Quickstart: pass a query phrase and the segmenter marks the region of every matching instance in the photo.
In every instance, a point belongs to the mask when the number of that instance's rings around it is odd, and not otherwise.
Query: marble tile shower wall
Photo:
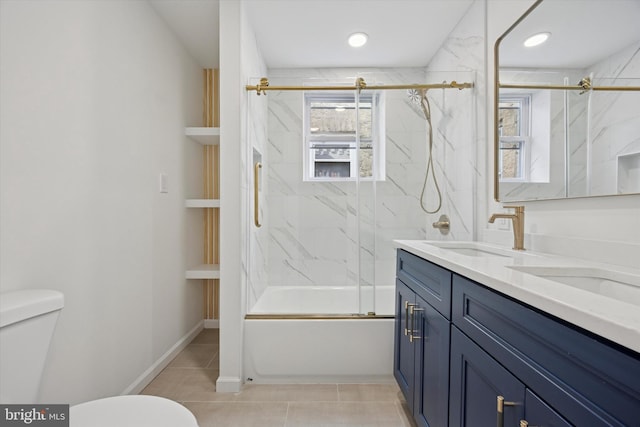
[[[474,88],[453,94],[447,91],[447,96],[434,114],[434,126],[438,128],[436,139],[442,141],[436,150],[437,167],[443,174],[443,204],[442,213],[446,213],[451,221],[451,234],[445,238],[429,226],[427,237],[431,239],[476,240],[479,232],[486,223],[486,219],[477,217],[476,213],[487,211],[485,194],[491,178],[486,172],[487,154],[491,152],[491,143],[487,144],[487,107],[485,34],[486,28],[486,0],[475,1],[430,62],[426,69],[426,77],[429,82],[448,80],[469,81],[474,83]],[[430,215],[429,223],[436,220],[437,215]],[[443,98],[434,93],[435,101]]]
[[[256,236],[251,252],[262,277],[254,274],[256,298],[265,285],[355,285],[360,274],[362,284],[392,285],[395,274],[395,256],[392,240],[397,238],[412,239],[439,238],[430,225],[439,215],[427,215],[421,211],[419,201],[426,167],[427,145],[427,127],[422,111],[408,99],[406,90],[385,91],[385,179],[374,182],[361,181],[358,199],[355,182],[303,182],[303,92],[270,92],[268,96],[268,143],[263,154],[263,226]],[[468,170],[475,158],[475,110],[472,92],[448,90],[430,94],[434,129],[434,164],[443,195],[443,205],[456,217],[468,216],[454,227],[453,238],[471,239],[473,224],[472,203],[465,199],[473,196],[473,173]],[[429,78],[422,69],[310,70],[270,70],[270,81],[274,84],[298,85],[302,83],[327,84],[339,81],[355,81],[355,76],[362,76],[370,84],[432,83],[444,80],[474,81],[474,72],[433,73]],[[431,186],[427,199],[430,206],[434,206],[434,190]]]
[[[587,95],[573,91],[568,93],[568,124],[564,119],[563,95],[561,91],[550,91],[552,98],[551,107],[550,178],[548,182],[538,183],[501,183],[502,196],[508,200],[547,198],[564,198],[566,193],[571,197],[590,195],[615,194],[630,188],[628,183],[618,182],[619,169],[618,156],[635,155],[640,159],[640,140],[637,136],[637,131],[640,127],[640,114],[637,107],[640,96],[633,92],[592,92]],[[568,84],[576,84],[580,79],[593,73],[593,86],[626,85],[639,85],[640,79],[640,42],[621,51],[596,64],[581,70],[552,71],[540,69],[512,70],[501,73],[501,82],[564,84],[562,77],[568,77]],[[569,137],[568,190],[564,186],[565,162],[564,144],[565,125],[568,125]],[[534,168],[538,159],[532,158],[530,163]],[[589,148],[587,142],[589,132],[591,141]]]
[[[637,169],[640,162],[640,139],[637,134],[640,127],[640,95],[636,92],[592,92],[591,97],[591,124],[592,174],[590,181],[590,194],[614,194],[620,191],[631,192],[640,192],[640,186]],[[609,57],[587,70],[594,73],[594,85],[640,85],[640,42],[636,42],[624,50]],[[618,160],[621,155],[634,156],[635,171],[634,182],[624,182],[625,177],[621,175],[618,183],[619,167],[623,167]]]

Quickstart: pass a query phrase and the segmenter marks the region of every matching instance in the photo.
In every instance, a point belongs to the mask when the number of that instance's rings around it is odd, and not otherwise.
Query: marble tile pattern
[[[388,90],[384,92],[385,116],[385,179],[377,181],[345,182],[311,182],[303,180],[303,92],[270,92],[268,96],[268,143],[263,154],[265,168],[263,172],[262,217],[265,225],[256,234],[251,251],[252,261],[260,272],[266,274],[270,285],[319,285],[342,286],[360,284],[392,284],[395,276],[395,253],[391,239],[399,238],[424,239],[431,230],[430,223],[436,221],[439,215],[427,215],[421,210],[419,201],[426,170],[427,148],[427,125],[422,110],[411,102],[405,90]],[[431,102],[434,142],[434,164],[443,199],[443,212],[461,219],[453,230],[457,238],[470,239],[473,226],[471,203],[466,200],[473,195],[473,162],[475,154],[475,111],[472,91],[440,90],[428,94]],[[304,70],[304,77],[300,77],[301,70],[270,70],[271,85],[328,84],[345,81],[354,82],[356,76],[364,77],[368,84],[438,83],[442,80],[470,81],[475,76],[468,72],[435,73],[431,79],[420,69]],[[435,190],[431,178],[428,183],[426,201],[428,208],[435,206]],[[256,285],[261,282],[257,273],[251,282]],[[256,295],[261,292],[258,285],[252,291]]]
[[[143,390],[142,394],[159,396],[178,401],[194,413],[200,427],[227,427],[272,426],[282,427],[305,426],[374,426],[389,427],[414,426],[405,401],[395,383],[381,384],[245,384],[240,393],[216,393],[215,384],[218,374],[218,329],[206,329],[184,350]]]
[[[590,131],[591,159],[588,195],[616,194],[625,189],[625,185],[632,188],[637,192],[640,187],[640,175],[636,169],[633,183],[618,182],[618,156],[623,155],[636,154],[640,156],[640,92],[591,92]],[[612,55],[589,69],[594,75],[593,86],[617,85],[640,86],[640,40],[623,50]]]
[[[541,199],[615,194],[640,187],[640,182],[621,182],[626,176],[617,170],[621,167],[619,156],[640,155],[640,139],[637,134],[640,127],[640,110],[638,106],[640,99],[638,92],[607,91],[593,91],[582,94],[576,91],[568,92],[566,110],[560,92],[556,91],[553,95],[551,117],[551,177],[548,183],[501,183],[501,195],[503,200]],[[501,82],[523,82],[547,84],[576,84],[583,77],[593,75],[592,86],[640,86],[640,41],[635,43],[593,65],[581,70],[552,71],[539,69],[511,70],[501,73]],[[631,179],[637,179],[637,171],[630,174]],[[565,145],[568,161],[565,167]],[[563,77],[568,77],[568,82],[564,83]],[[569,115],[565,121],[565,112]],[[537,158],[530,161],[535,164]],[[566,144],[565,137],[568,133]]]

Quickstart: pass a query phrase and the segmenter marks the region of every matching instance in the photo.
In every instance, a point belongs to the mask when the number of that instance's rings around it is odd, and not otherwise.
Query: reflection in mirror
[[[500,201],[518,201],[640,193],[640,25],[636,22],[640,12],[640,0],[593,0],[579,3],[580,13],[576,13],[576,2],[571,0],[540,0],[496,42],[495,198]],[[546,43],[526,48],[523,43],[528,37],[539,33],[549,33]]]

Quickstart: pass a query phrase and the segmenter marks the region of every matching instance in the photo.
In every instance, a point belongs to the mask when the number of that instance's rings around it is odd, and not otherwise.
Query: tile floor
[[[215,393],[215,382],[218,376],[218,329],[204,329],[141,393],[165,397],[180,402],[193,412],[197,419],[200,427],[248,427],[252,426],[267,427],[313,427],[317,426],[366,427],[410,427],[414,426],[398,387],[394,384],[292,384],[274,385],[246,384],[240,393]]]

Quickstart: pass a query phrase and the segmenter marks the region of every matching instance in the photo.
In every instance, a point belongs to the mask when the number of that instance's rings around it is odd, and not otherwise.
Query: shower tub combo
[[[303,78],[285,74],[277,78],[286,84],[297,82],[299,86],[283,86],[265,79],[246,90],[270,96],[247,95],[248,110],[246,163],[247,249],[247,307],[243,332],[244,380],[266,383],[393,382],[393,367],[395,292],[395,253],[393,238],[425,239],[430,232],[431,214],[448,207],[452,189],[442,186],[449,198],[442,199],[434,165],[454,158],[457,165],[476,158],[473,150],[452,151],[450,147],[459,141],[474,141],[473,126],[456,126],[474,116],[472,91],[463,91],[474,84],[456,82],[473,80],[473,75],[463,72],[445,76],[432,71],[430,78],[445,83],[400,85],[401,81],[426,81],[425,72],[397,69],[356,78],[356,86],[348,86],[345,71],[326,71]],[[449,176],[445,184],[452,183],[465,195],[472,193],[474,183],[468,174]],[[461,226],[448,237],[463,238]],[[321,80],[330,84],[324,87],[316,86]]]

